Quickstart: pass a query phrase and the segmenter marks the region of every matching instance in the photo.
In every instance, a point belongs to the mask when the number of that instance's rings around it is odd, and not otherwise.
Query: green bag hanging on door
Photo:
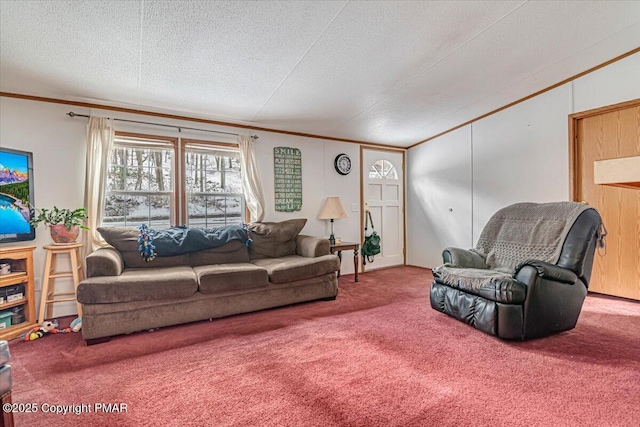
[[[361,251],[363,259],[363,265],[366,265],[367,261],[371,264],[374,260],[374,256],[381,252],[380,245],[380,238],[374,228],[373,222],[371,217],[371,213],[367,209],[365,217],[365,238],[362,247]],[[371,229],[372,231],[370,235],[367,235],[368,227],[371,222]]]

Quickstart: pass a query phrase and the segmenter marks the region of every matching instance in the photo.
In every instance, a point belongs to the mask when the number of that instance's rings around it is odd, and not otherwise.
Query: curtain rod
[[[228,132],[197,128],[181,126],[163,124],[148,122],[131,120],[114,118],[111,120],[117,121],[133,123],[150,125],[157,126],[174,128],[178,129],[178,133],[182,131],[182,129],[198,131],[215,133],[231,135],[239,136],[240,134],[236,133]],[[71,111],[65,115],[72,117],[80,117],[89,118],[89,115],[77,114]],[[251,135],[252,140],[260,138],[256,135]]]

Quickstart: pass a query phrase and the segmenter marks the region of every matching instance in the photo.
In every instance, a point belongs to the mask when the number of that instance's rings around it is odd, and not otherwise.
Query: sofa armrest
[[[302,235],[298,235],[296,241],[296,254],[305,257],[318,257],[330,254],[330,242],[325,238]]]
[[[0,340],[0,394],[3,398],[3,403],[11,402],[9,396],[9,400],[5,400],[7,395],[12,391],[12,374],[11,367],[8,363],[10,362],[11,358],[8,342],[4,340]],[[3,410],[0,414],[0,421],[2,421],[3,414],[6,418],[6,411]],[[6,423],[6,425],[13,425],[13,423]],[[5,422],[0,425],[4,426]]]
[[[443,252],[442,255],[444,263],[453,265],[457,267],[483,269],[485,268],[485,259],[477,253],[472,251],[453,247],[446,247]]]
[[[578,277],[573,271],[547,262],[536,260],[527,260],[518,265],[515,270],[515,278],[520,281],[518,278],[520,272],[523,268],[528,266],[534,268],[537,276],[548,280],[573,285],[578,281]],[[526,284],[526,281],[522,282]]]
[[[113,248],[99,248],[99,249],[90,254],[86,259],[87,274],[87,278],[103,276],[117,276],[121,274],[124,268],[124,263],[120,252]]]

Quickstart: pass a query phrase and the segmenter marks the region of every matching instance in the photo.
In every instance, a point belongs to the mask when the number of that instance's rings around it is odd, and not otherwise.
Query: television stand
[[[15,307],[24,306],[24,314],[25,318],[23,322],[0,329],[0,340],[8,340],[16,338],[37,326],[36,322],[35,303],[33,253],[35,246],[30,246],[26,247],[10,247],[0,248],[0,260],[11,264],[11,273],[0,275],[0,290],[4,291],[8,288],[18,285],[24,285],[24,294],[22,298],[14,301],[8,301],[5,295],[4,302],[0,304],[0,311],[10,310]]]

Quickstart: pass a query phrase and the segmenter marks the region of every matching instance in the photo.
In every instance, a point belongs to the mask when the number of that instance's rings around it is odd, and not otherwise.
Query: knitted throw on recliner
[[[522,262],[531,259],[539,260],[555,264],[558,260],[566,237],[574,222],[583,211],[591,208],[585,204],[574,202],[555,202],[551,203],[518,203],[505,207],[493,215],[483,230],[474,251],[485,259],[485,269],[462,268],[451,264],[445,264],[433,269],[434,274],[443,282],[454,287],[476,289],[495,280],[513,276],[515,267]]]

